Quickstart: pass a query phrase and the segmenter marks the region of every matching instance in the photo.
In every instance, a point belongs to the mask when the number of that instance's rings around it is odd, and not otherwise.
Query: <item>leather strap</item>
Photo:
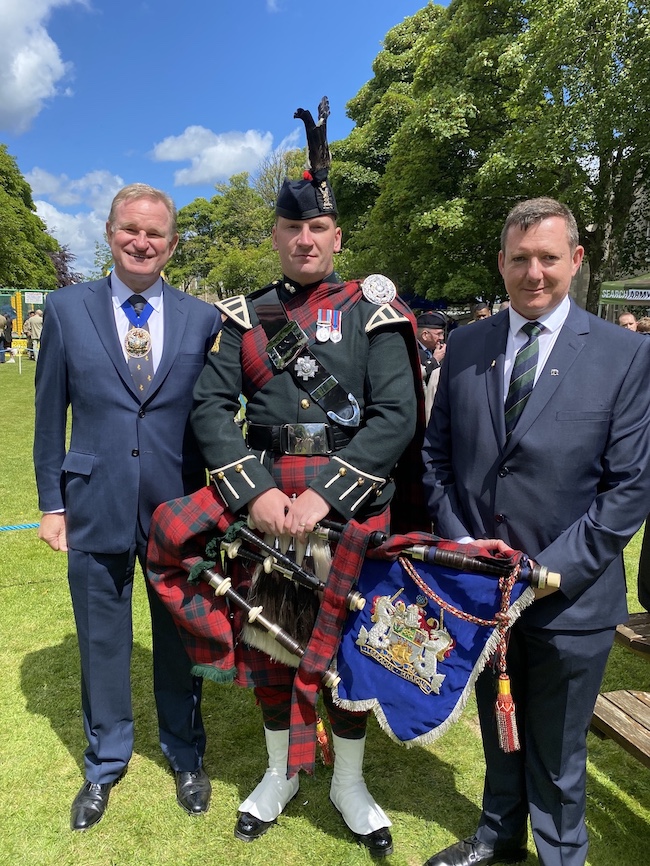
[[[360,408],[354,395],[346,393],[334,376],[328,372],[320,360],[313,355],[308,345],[308,338],[297,323],[289,318],[274,286],[262,296],[251,300],[260,323],[268,337],[267,352],[277,370],[289,372],[299,389],[307,392],[316,403],[324,410],[331,421],[344,427],[357,427],[361,424]]]

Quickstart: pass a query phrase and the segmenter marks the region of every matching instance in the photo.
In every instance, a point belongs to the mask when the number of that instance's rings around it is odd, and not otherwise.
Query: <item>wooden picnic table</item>
[[[643,764],[650,769],[650,693],[633,690],[619,690],[598,695],[591,726],[592,731],[602,738],[611,738]],[[645,613],[632,614],[628,623],[617,627],[615,641],[633,652],[650,660],[650,613]]]

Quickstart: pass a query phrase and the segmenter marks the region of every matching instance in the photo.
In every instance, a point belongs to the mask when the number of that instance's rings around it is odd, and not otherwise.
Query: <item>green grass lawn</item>
[[[85,745],[81,723],[77,647],[66,579],[65,555],[55,553],[38,541],[35,528],[0,532],[2,626],[0,708],[0,865],[32,866],[212,866],[250,864],[345,866],[373,862],[366,852],[356,846],[328,799],[330,770],[320,766],[314,778],[303,777],[300,792],[271,831],[256,843],[243,844],[232,837],[237,807],[262,775],[266,759],[259,712],[250,693],[234,687],[205,683],[203,709],[208,738],[206,768],[213,781],[212,807],[206,817],[190,818],[176,805],[173,779],[158,748],[155,713],[151,685],[151,647],[146,597],[141,577],[136,588],[134,610],[133,690],[136,722],[135,752],[126,777],[113,789],[107,814],[99,826],[84,834],[69,831],[69,807],[82,781],[82,752]],[[470,704],[460,722],[432,746],[407,750],[391,742],[371,720],[365,779],[394,822],[395,854],[387,861],[400,866],[419,866],[435,851],[474,830],[479,815],[483,770],[482,750],[474,706]],[[641,866],[647,862],[650,845],[650,772],[613,743],[589,735],[588,817],[591,841],[590,866]],[[0,527],[38,522],[38,512],[31,460],[34,363],[0,365],[0,416],[3,420]],[[616,646],[611,654],[604,690],[629,687],[650,691],[650,663]],[[631,609],[639,610],[634,589],[640,539],[638,535],[627,549]],[[531,849],[528,863],[538,863]]]

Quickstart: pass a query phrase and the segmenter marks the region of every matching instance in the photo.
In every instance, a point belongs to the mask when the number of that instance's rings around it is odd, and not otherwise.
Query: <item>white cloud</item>
[[[122,178],[105,171],[93,171],[77,179],[71,179],[65,175],[55,176],[37,167],[25,176],[31,187],[38,215],[45,223],[49,232],[63,245],[67,245],[76,258],[73,269],[87,275],[94,270],[95,243],[104,241],[105,224],[112,200],[119,189],[125,185]],[[76,212],[68,213],[60,208],[74,208]]]
[[[189,161],[191,166],[176,171],[174,177],[176,186],[196,184],[213,184],[218,181],[226,180],[235,174],[245,171],[252,173],[272,150],[273,138],[271,132],[261,133],[254,130],[218,134],[201,126],[189,126],[178,136],[170,136],[154,146],[152,153],[153,159],[160,162],[166,161],[177,162]]]
[[[85,0],[2,0],[0,7],[0,128],[17,134],[25,131],[41,110],[45,101],[59,94],[58,84],[71,73],[72,65],[63,61],[58,47],[48,34],[45,25],[53,9],[75,3],[85,4]],[[69,96],[70,90],[66,88],[63,93]]]

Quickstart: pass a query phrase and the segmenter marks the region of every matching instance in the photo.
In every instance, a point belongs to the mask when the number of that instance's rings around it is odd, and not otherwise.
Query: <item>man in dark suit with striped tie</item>
[[[133,749],[134,722],[131,703],[130,664],[132,642],[131,601],[136,558],[143,565],[151,516],[158,504],[197,490],[206,483],[204,464],[187,424],[194,384],[220,328],[220,316],[212,306],[166,285],[160,273],[177,246],[176,208],[167,194],[139,183],[121,189],[113,201],[106,229],[115,267],[107,279],[65,287],[49,295],[36,374],[36,415],[34,457],[42,519],[38,536],[55,550],[67,551],[69,582],[80,650],[84,730],[88,741],[84,757],[85,781],[72,804],[71,829],[86,830],[103,818],[112,786],[125,771]],[[200,710],[201,680],[191,675],[189,661],[171,616],[154,593],[149,591],[153,640],[154,685],[161,747],[175,776],[178,803],[190,814],[206,812],[210,797],[210,782],[202,767],[205,739]],[[69,406],[72,411],[71,440],[66,450],[66,419]]]
[[[482,814],[475,833],[427,860],[428,866],[485,866],[522,861],[526,857],[528,819],[541,866],[584,866],[588,845],[585,822],[586,737],[616,625],[628,619],[622,551],[647,515],[650,492],[650,347],[644,338],[586,313],[569,298],[569,288],[583,258],[576,222],[568,208],[551,198],[523,201],[509,213],[502,233],[499,266],[510,301],[510,309],[452,333],[425,442],[425,484],[436,533],[457,540],[475,539],[488,548],[518,548],[563,577],[560,590],[540,595],[512,627],[507,659],[522,749],[508,752],[500,749],[495,714],[495,674],[487,668],[476,685],[486,766]]]

